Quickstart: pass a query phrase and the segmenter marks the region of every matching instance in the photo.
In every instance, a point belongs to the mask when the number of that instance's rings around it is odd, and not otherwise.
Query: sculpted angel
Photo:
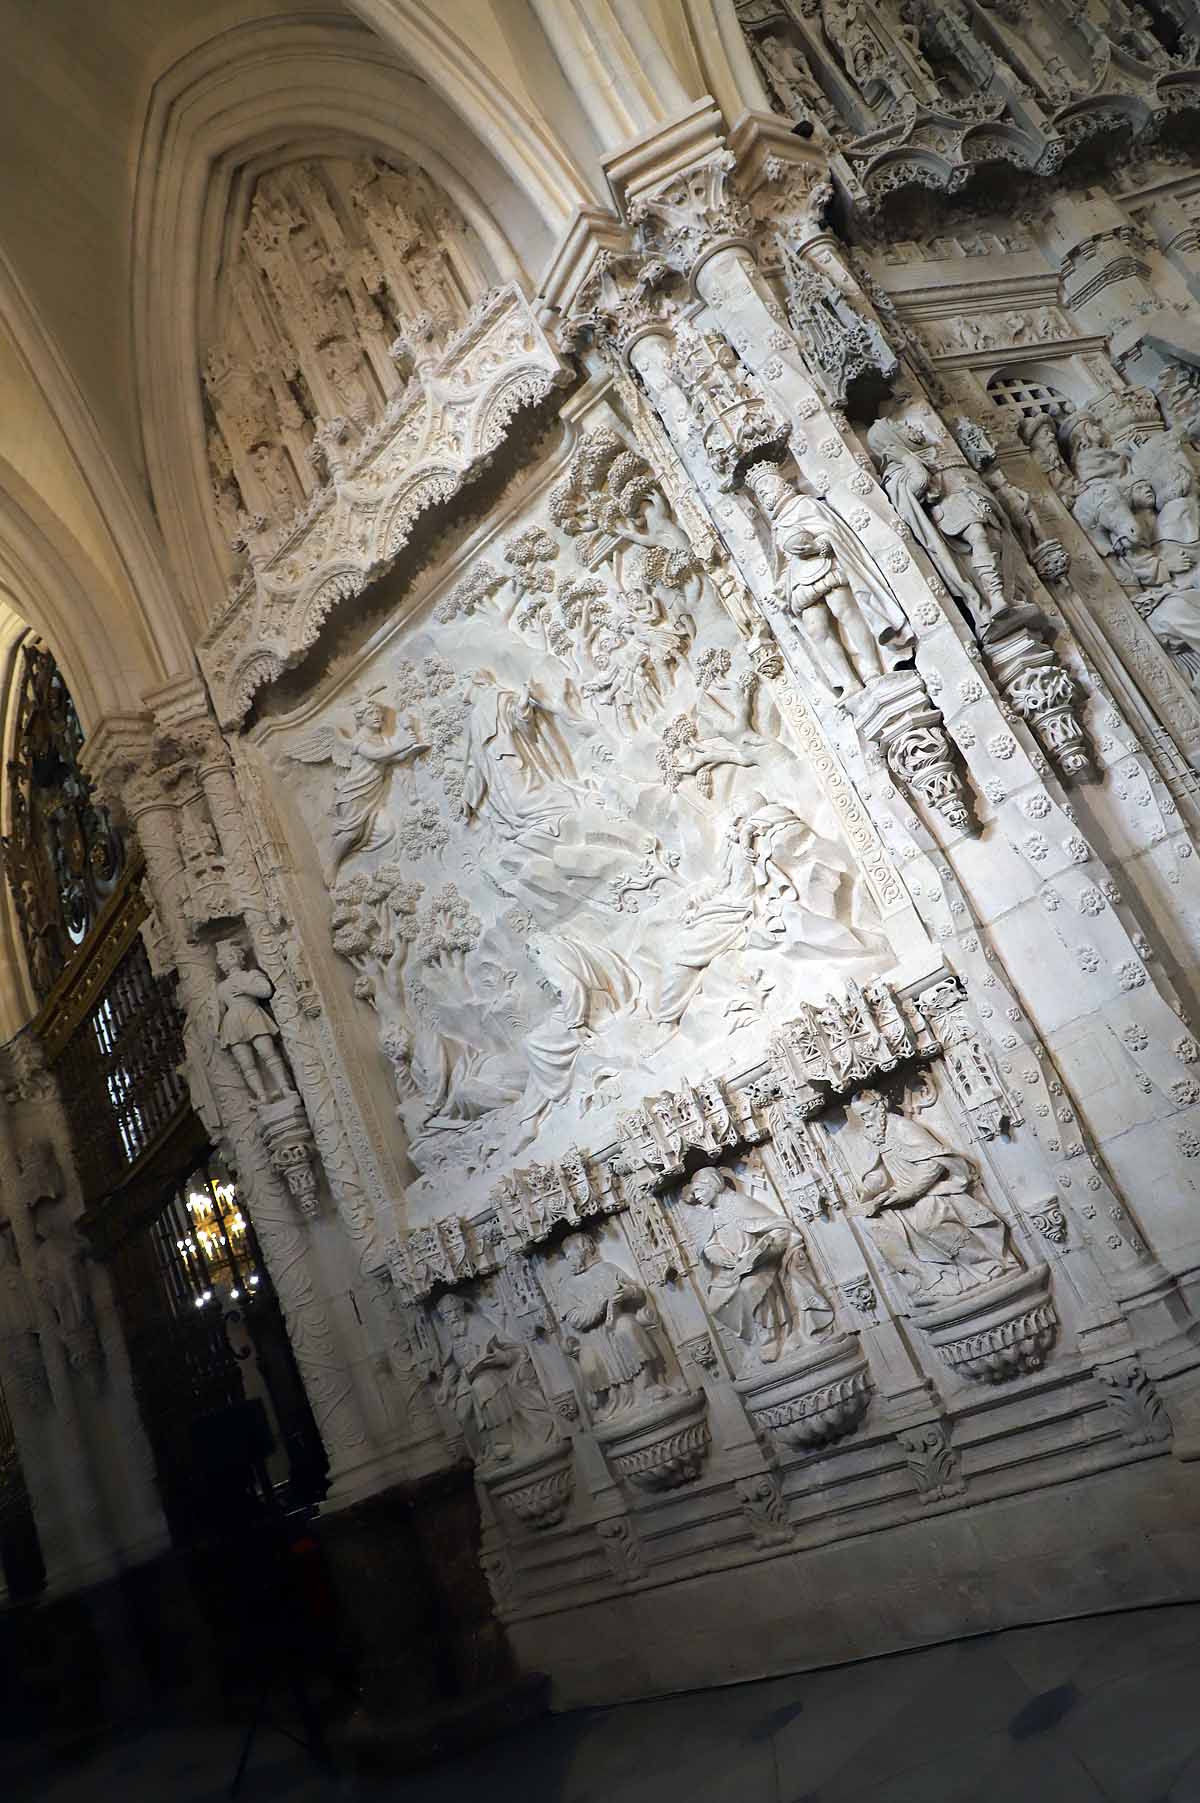
[[[326,881],[332,884],[344,859],[352,853],[380,850],[392,840],[396,828],[384,806],[391,772],[396,764],[409,761],[429,748],[409,732],[386,733],[384,710],[373,698],[362,699],[355,705],[352,732],[332,723],[313,729],[304,741],[289,753],[293,760],[311,764],[332,760],[339,774],[334,783],[333,821]]]

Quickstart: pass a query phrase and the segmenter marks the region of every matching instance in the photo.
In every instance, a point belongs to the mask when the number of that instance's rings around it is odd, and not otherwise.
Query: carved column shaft
[[[126,804],[144,852],[151,893],[175,962],[186,1021],[190,1079],[195,1105],[227,1147],[247,1196],[249,1210],[282,1310],[299,1369],[330,1460],[331,1483],[354,1487],[353,1474],[373,1455],[373,1439],[346,1352],[338,1342],[339,1284],[331,1286],[311,1243],[300,1226],[295,1207],[259,1139],[250,1098],[228,1055],[214,1044],[204,1024],[212,1010],[213,971],[206,950],[188,941],[182,925],[186,880],[176,836],[173,806],[153,790],[153,779],[142,776],[126,786]]]
[[[23,1320],[7,1324],[18,1328],[20,1366],[3,1370],[6,1394],[46,1568],[47,1591],[58,1594],[104,1580],[119,1568],[155,1556],[168,1540],[149,1449],[133,1394],[127,1356],[105,1274],[85,1264],[80,1247],[79,1280],[93,1313],[68,1339],[55,1315],[53,1293],[41,1274],[51,1237],[72,1234],[77,1202],[70,1179],[71,1149],[61,1107],[44,1072],[35,1095],[0,1109],[0,1159],[8,1227],[19,1269],[6,1272]],[[65,1184],[63,1194],[38,1199],[33,1166],[49,1146]],[[6,1335],[0,1360],[13,1341]]]

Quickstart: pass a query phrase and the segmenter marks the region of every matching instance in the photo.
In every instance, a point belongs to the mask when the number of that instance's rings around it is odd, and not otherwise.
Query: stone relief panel
[[[1081,7],[1057,0],[1032,7],[1018,3],[950,6],[850,0],[736,0],[736,12],[773,107],[814,140],[839,150],[860,187],[854,198],[870,213],[914,203],[914,189],[960,191],[975,170],[997,160],[1044,181],[1056,175],[1071,152],[1108,132],[1152,139],[1170,114],[1195,107],[1199,44],[1190,11],[1116,4]]]
[[[833,979],[868,979],[894,962],[875,908],[834,815],[652,469],[604,406],[590,416],[562,475],[355,677],[353,692],[265,735],[267,751],[316,842],[330,886],[330,937],[389,1069],[418,1181],[412,1195],[435,1197],[441,1172],[482,1176],[536,1144],[560,1154],[581,1123],[645,1092],[647,1071],[668,1080],[717,1035],[751,1047],[800,1001],[823,999]],[[812,554],[830,561],[827,528]]]
[[[1038,456],[1054,488],[1116,574],[1138,610],[1160,641],[1176,655],[1195,688],[1200,669],[1200,464],[1189,432],[1169,421],[1159,400],[1145,388],[1101,393],[1062,422],[1055,438],[1043,423],[1038,429]]]
[[[422,170],[365,157],[297,161],[258,177],[240,233],[230,245],[204,375],[210,472],[216,510],[229,539],[245,541],[259,516],[277,526],[290,519],[315,491],[334,448],[373,426],[410,377],[423,343],[442,341],[459,328],[496,277],[489,256],[457,207]]]

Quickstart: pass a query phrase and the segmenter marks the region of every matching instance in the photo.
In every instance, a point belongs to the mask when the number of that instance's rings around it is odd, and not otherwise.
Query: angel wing
[[[351,736],[341,727],[335,724],[325,724],[312,728],[286,753],[291,760],[311,764],[332,760],[338,768],[348,768],[351,755]]]

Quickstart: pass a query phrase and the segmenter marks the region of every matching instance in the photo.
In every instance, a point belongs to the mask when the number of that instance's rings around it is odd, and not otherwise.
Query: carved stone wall
[[[474,1464],[494,1601],[522,1651],[579,1699],[759,1670],[776,1581],[802,1621],[808,1574],[837,1573],[853,1625],[819,1643],[828,1658],[880,1649],[903,1630],[867,1627],[873,1561],[945,1559],[961,1627],[1001,1587],[1010,1527],[1028,1550],[1067,1486],[1096,1511],[1097,1556],[1076,1536],[1047,1573],[1030,1551],[1023,1612],[1104,1606],[1106,1554],[1129,1510],[1157,1549],[1137,1594],[1182,1594],[1158,1503],[1200,1446],[1195,972],[1200,943],[1200,658],[1195,205],[1200,179],[1168,160],[1192,113],[1196,46],[1189,8],[746,4],[736,13],[779,111],[726,122],[708,99],[604,162],[613,209],[578,216],[532,301],[514,285],[483,295],[448,337],[421,326],[404,387],[361,344],[337,405],[305,374],[322,483],[278,507],[198,649],[205,680],[152,697],[152,718],[108,724],[91,755],[140,833],[157,912],[156,956],[179,969],[194,1097],[246,1192],[344,1494],[464,1456]],[[306,165],[261,194],[246,230],[245,287],[262,307],[305,262],[306,300],[270,353],[305,363],[420,284],[383,229],[402,181],[374,168],[364,190]],[[471,236],[415,183],[433,274],[474,300]],[[705,1596],[730,1619],[728,1646],[671,1666]],[[917,1595],[893,1606],[917,1636],[955,1630]],[[1103,191],[1081,181],[1109,136],[1128,158]],[[418,515],[447,532],[412,555]]]

